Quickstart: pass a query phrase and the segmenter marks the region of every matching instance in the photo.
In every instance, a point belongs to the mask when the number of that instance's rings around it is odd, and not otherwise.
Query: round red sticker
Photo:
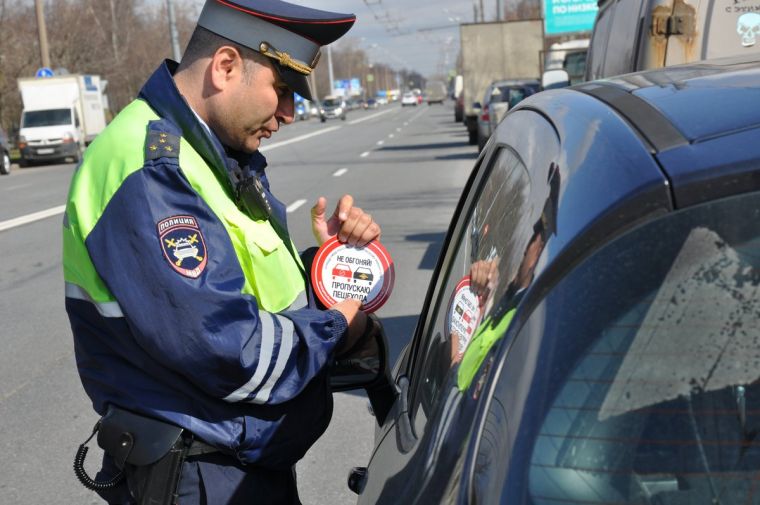
[[[361,248],[353,247],[339,242],[336,236],[322,244],[313,261],[311,272],[312,282],[316,295],[325,306],[329,307],[347,298],[362,300],[362,311],[373,312],[380,308],[388,299],[393,288],[395,277],[393,261],[385,248],[376,240]]]
[[[458,340],[457,345],[459,355],[463,353],[474,333],[480,320],[481,312],[480,302],[477,295],[470,288],[471,280],[469,275],[461,279],[455,288],[451,298],[446,316],[447,319],[445,327],[448,332],[448,338],[452,338],[454,334]]]

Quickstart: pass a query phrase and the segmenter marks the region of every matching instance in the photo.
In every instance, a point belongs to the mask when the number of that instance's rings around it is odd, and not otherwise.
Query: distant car
[[[310,115],[308,110],[308,106],[303,102],[298,102],[295,106],[295,115],[296,119],[300,120],[304,120],[309,119]]]
[[[378,97],[376,100],[379,105],[386,105],[389,103],[387,97]]]
[[[346,120],[346,110],[347,108],[345,103],[340,97],[326,97],[323,101],[320,108],[320,116],[321,122],[324,122],[328,119],[337,119]]]
[[[429,81],[426,85],[425,92],[427,103],[430,105],[437,103],[442,105],[447,96],[447,89],[445,83],[441,81]]]
[[[507,111],[529,96],[538,92],[541,84],[536,80],[514,79],[512,80],[502,80],[493,82],[486,90],[478,117],[478,130],[477,139],[478,151],[482,150],[486,142]]]
[[[348,486],[359,494],[357,504],[431,504],[602,505],[606,504],[697,505],[758,503],[757,478],[760,473],[760,369],[757,364],[760,315],[760,107],[747,106],[760,100],[760,59],[719,60],[638,73],[536,94],[516,105],[500,123],[474,167],[452,219],[412,339],[403,347],[386,388],[367,388],[378,422],[368,467],[352,470]],[[459,302],[467,303],[475,327],[471,332],[454,313]]]
[[[10,142],[8,137],[5,131],[0,127],[0,175],[6,175],[10,174],[11,170],[10,148]]]
[[[418,101],[416,96],[411,92],[407,92],[402,95],[401,103],[402,107],[409,106],[416,106],[418,105]]]
[[[379,105],[377,100],[371,98],[364,102],[364,108],[367,109],[374,109],[378,108]]]

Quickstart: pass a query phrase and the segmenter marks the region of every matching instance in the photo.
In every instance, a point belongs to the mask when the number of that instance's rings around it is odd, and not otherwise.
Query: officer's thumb
[[[319,197],[316,203],[311,210],[311,216],[313,221],[320,220],[325,220],[325,214],[327,206],[327,201],[325,197]]]

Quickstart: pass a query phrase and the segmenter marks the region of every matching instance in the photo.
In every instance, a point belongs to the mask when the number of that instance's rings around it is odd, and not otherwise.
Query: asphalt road
[[[394,104],[375,110],[350,112],[346,121],[334,120],[323,124],[314,119],[287,126],[261,147],[269,162],[268,174],[276,195],[289,206],[289,227],[299,249],[313,245],[308,212],[318,196],[326,196],[332,209],[340,196],[348,193],[383,226],[382,240],[396,263],[396,285],[392,298],[378,313],[385,324],[394,358],[412,335],[443,237],[462,188],[477,156],[474,147],[468,146],[465,129],[454,121],[451,105],[402,108]],[[0,338],[3,350],[0,357],[0,504],[100,504],[97,496],[76,482],[71,467],[76,448],[89,434],[97,418],[84,393],[76,373],[70,329],[63,306],[63,283],[60,251],[62,210],[74,164],[23,168],[15,167],[10,175],[0,177],[0,253],[5,265],[0,271]],[[327,432],[298,465],[300,497],[305,505],[355,503],[355,496],[345,487],[349,468],[367,464],[373,443],[374,421],[367,409],[367,398],[359,392],[336,394],[333,420]],[[92,443],[87,468],[94,474],[101,451]]]

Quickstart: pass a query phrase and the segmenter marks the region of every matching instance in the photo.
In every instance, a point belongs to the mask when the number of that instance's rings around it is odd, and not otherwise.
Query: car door
[[[528,110],[517,110],[507,117],[473,173],[453,219],[415,334],[398,367],[396,382],[400,393],[392,414],[378,432],[377,443],[359,499],[359,503],[397,503],[400,495],[406,503],[457,501],[469,474],[464,465],[471,442],[476,438],[472,431],[482,401],[478,392],[488,376],[488,357],[496,352],[522,294],[530,285],[551,225],[545,217],[556,205],[559,172],[556,164],[559,154],[559,142],[556,132],[542,115]],[[542,146],[536,146],[535,139],[541,138]]]

